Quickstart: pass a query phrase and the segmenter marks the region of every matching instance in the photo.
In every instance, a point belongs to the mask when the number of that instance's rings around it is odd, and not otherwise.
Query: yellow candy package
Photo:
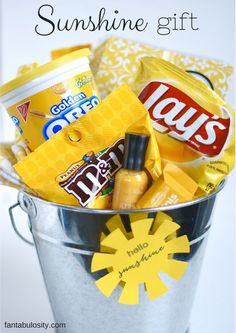
[[[161,59],[150,57],[143,57],[140,66],[133,88],[134,91],[145,106],[149,113],[155,133],[163,162],[174,162],[184,170],[199,186],[204,191],[208,193],[215,189],[217,186],[227,175],[234,166],[234,131],[235,125],[234,114],[234,110],[227,105],[217,94],[197,79],[188,74],[174,65]]]
[[[167,163],[163,170],[163,177],[161,177],[155,182],[153,182],[152,186],[148,189],[140,199],[136,205],[137,208],[148,208],[171,205],[192,200],[197,190],[198,186],[186,173],[174,164],[170,163]]]
[[[125,132],[136,132],[146,134],[150,136],[146,157],[145,167],[155,181],[161,173],[161,164],[158,147],[148,113],[145,108],[128,86],[122,85],[113,92],[100,104],[85,116],[64,128],[40,146],[31,154],[15,165],[15,169],[25,183],[42,197],[54,202],[71,205],[78,205],[84,207],[109,208],[113,183],[113,176],[122,166]]]

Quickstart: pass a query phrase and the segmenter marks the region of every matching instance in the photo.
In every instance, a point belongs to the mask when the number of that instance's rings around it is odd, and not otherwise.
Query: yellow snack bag
[[[215,189],[215,188],[230,171],[234,165],[234,131],[235,125],[234,114],[234,110],[227,105],[218,95],[203,83],[172,64],[161,59],[146,57],[142,58],[140,68],[134,84],[133,89],[143,103],[149,112],[154,129],[163,162],[173,161],[191,176],[197,183],[202,190],[208,193]]]
[[[162,177],[152,184],[153,185],[149,188],[138,202],[136,206],[139,208],[150,208],[154,207],[170,205],[191,200],[193,199],[198,187],[197,183],[190,178],[187,174],[178,167],[171,163],[167,163],[163,170],[163,179]]]
[[[146,134],[150,136],[145,166],[155,181],[161,173],[161,163],[157,144],[148,113],[142,104],[128,86],[123,85],[118,88],[96,107],[85,116],[64,128],[40,146],[32,153],[14,166],[16,171],[27,185],[38,193],[44,198],[59,203],[73,205],[80,205],[84,207],[108,208],[110,204],[109,195],[112,189],[113,177],[122,165],[124,144],[124,136],[126,131]]]
[[[216,91],[217,94],[224,99],[229,89],[233,74],[233,66],[217,60],[179,52],[145,44],[117,37],[110,37],[96,47],[91,63],[91,67],[95,77],[96,82],[100,95],[104,98],[119,85],[125,83],[129,85],[133,84],[139,65],[140,58],[145,57],[157,57],[169,61],[179,67],[195,76]]]

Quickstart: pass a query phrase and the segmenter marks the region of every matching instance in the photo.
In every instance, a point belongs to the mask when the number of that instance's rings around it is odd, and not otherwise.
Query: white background
[[[144,32],[114,32],[110,34],[124,37],[154,45],[190,53],[223,60],[230,64],[234,63],[234,0],[206,0],[190,1],[186,0],[171,1],[151,0],[139,1],[123,0],[115,1],[81,0],[53,1],[47,0],[55,9],[55,17],[70,18],[78,17],[83,18],[96,14],[101,7],[105,7],[109,17],[117,8],[123,18],[137,18],[142,17],[149,22],[149,28]],[[219,196],[215,211],[213,227],[211,231],[195,302],[191,322],[191,333],[234,333],[234,245],[235,234],[234,229],[235,216],[234,212],[235,186],[234,176],[231,176],[226,187]],[[1,246],[1,316],[3,321],[14,322],[19,321],[52,322],[53,320],[36,255],[35,250],[18,239],[11,228],[7,210],[10,205],[16,203],[16,190],[0,187],[0,224]],[[29,1],[1,0],[1,27],[1,81],[4,82],[14,77],[18,66],[36,61],[42,63],[49,60],[49,51],[53,48],[69,46],[77,44],[90,42],[95,45],[104,40],[109,34],[104,32],[59,32],[47,37],[41,37],[35,34],[34,27],[39,21],[37,17],[37,9],[46,2],[34,0]],[[160,36],[155,33],[157,18],[161,16],[171,16],[175,13],[180,14],[184,11],[192,12],[197,16],[200,29],[196,32],[191,31],[173,32],[168,36]],[[0,140],[11,140],[13,128],[1,109],[0,120]],[[17,216],[23,232],[27,234],[26,221],[26,216],[18,210]],[[226,100],[233,105],[233,86]],[[1,327],[1,333],[6,331]]]

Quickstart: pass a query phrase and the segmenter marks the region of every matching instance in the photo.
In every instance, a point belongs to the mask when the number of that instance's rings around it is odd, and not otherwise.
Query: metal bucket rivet
[[[31,218],[35,218],[37,214],[36,206],[35,205],[33,201],[30,197],[26,195],[22,192],[19,192],[18,197],[18,201],[22,210],[24,210],[30,217]]]

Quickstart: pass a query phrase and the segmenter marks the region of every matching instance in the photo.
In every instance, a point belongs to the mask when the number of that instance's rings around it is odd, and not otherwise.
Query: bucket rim
[[[52,206],[67,210],[73,211],[77,211],[78,213],[99,214],[113,215],[118,214],[122,214],[126,215],[132,213],[154,213],[162,211],[168,211],[186,207],[194,205],[208,200],[216,196],[224,187],[226,183],[226,179],[223,179],[215,191],[205,196],[200,197],[196,199],[177,204],[164,206],[160,206],[155,208],[129,209],[120,210],[104,209],[85,208],[72,205],[67,205],[49,201],[35,196],[25,191],[21,190],[18,195],[18,201],[20,204],[20,197],[21,195],[29,197],[34,201],[45,204],[45,205]]]

